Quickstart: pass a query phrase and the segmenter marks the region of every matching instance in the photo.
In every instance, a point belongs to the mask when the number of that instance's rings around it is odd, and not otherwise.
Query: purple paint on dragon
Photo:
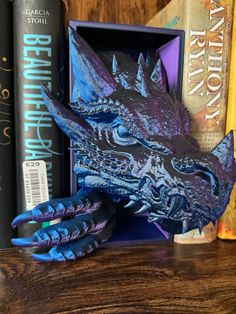
[[[41,261],[58,261],[71,260],[89,253],[110,237],[114,225],[115,203],[125,199],[129,203],[125,206],[132,209],[137,214],[147,214],[148,220],[159,224],[165,230],[172,233],[183,233],[196,228],[201,229],[212,220],[213,224],[222,214],[229,200],[230,193],[236,177],[236,170],[233,154],[233,132],[229,133],[213,151],[208,153],[200,152],[198,144],[189,134],[189,115],[181,102],[177,100],[174,90],[168,91],[165,70],[157,53],[146,61],[142,53],[136,62],[129,56],[119,52],[111,52],[98,56],[74,30],[70,29],[70,47],[74,78],[73,95],[74,101],[69,110],[59,103],[43,87],[42,94],[51,114],[59,126],[75,143],[73,148],[78,159],[74,169],[81,189],[74,197],[54,200],[41,204],[28,213],[18,216],[13,222],[13,227],[30,220],[45,221],[63,217],[71,217],[71,219],[38,231],[31,238],[13,239],[13,244],[23,246],[53,247],[47,254],[33,254],[34,259]]]

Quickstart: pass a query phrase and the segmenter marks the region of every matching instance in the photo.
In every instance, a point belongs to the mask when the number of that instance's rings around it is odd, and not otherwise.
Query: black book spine
[[[10,246],[10,238],[14,236],[14,233],[11,227],[11,221],[16,213],[15,180],[14,144],[13,131],[13,47],[12,40],[13,42],[12,19],[12,3],[8,0],[2,0],[0,3],[0,24],[1,30],[0,53],[0,248],[4,248]]]
[[[41,96],[40,89],[42,85],[46,86],[60,101],[63,101],[64,93],[64,88],[63,84],[64,78],[64,64],[63,52],[65,48],[64,35],[64,17],[63,2],[59,0],[13,0],[14,40],[15,91],[15,110],[16,116],[15,120],[16,140],[17,186],[17,208],[19,213],[29,210],[36,205],[48,199],[64,196],[65,192],[64,179],[64,136],[52,119]],[[20,237],[25,236],[29,236],[41,226],[31,223],[20,225],[18,232]]]

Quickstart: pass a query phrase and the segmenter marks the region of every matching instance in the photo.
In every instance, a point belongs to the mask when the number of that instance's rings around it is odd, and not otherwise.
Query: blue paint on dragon
[[[42,94],[51,114],[59,126],[76,144],[72,148],[75,152],[77,161],[74,170],[81,188],[77,195],[63,199],[57,199],[38,205],[31,211],[17,216],[12,224],[14,228],[21,223],[33,220],[41,222],[69,216],[70,219],[38,231],[30,238],[12,239],[13,245],[24,246],[52,247],[47,254],[34,254],[33,258],[39,261],[59,261],[72,260],[89,253],[110,237],[114,226],[115,203],[124,200],[128,201],[127,208],[131,208],[137,214],[146,214],[150,222],[155,221],[165,230],[171,233],[183,233],[196,228],[201,229],[211,221],[214,223],[222,215],[229,200],[230,193],[236,177],[236,170],[233,154],[233,132],[230,132],[212,152],[200,152],[198,144],[189,134],[189,115],[181,102],[176,98],[174,89],[169,90],[163,65],[157,54],[145,59],[141,53],[136,63],[131,57],[120,52],[111,52],[98,56],[74,30],[70,29],[70,48],[74,80],[73,93],[74,102],[70,104],[70,110],[55,100],[44,87]]]

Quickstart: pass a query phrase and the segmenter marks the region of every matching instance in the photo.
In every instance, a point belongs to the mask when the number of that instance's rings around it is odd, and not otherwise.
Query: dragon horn
[[[143,53],[141,51],[140,55],[139,53],[138,64],[146,65],[146,64]]]
[[[224,170],[228,172],[232,172],[232,168],[235,170],[234,149],[234,132],[232,131],[230,131],[217,146],[213,149],[211,153],[216,156],[219,160]]]
[[[142,63],[140,63],[138,68],[137,77],[137,87],[139,91],[142,96],[146,97],[150,95],[150,93],[148,89],[148,79],[149,79],[146,74]]]
[[[167,78],[165,70],[160,58],[157,61],[152,73],[151,74],[150,79],[156,84],[160,87],[166,89],[167,87]]]
[[[146,62],[145,62],[147,67],[150,69],[153,69],[154,65],[154,64],[153,60],[155,59],[155,55],[153,53],[150,49],[148,49],[146,55]]]
[[[116,56],[113,54],[112,59],[112,72],[115,73],[119,72],[119,68]]]
[[[50,95],[46,87],[42,87],[41,89],[41,93],[44,100],[50,113],[62,131],[71,139],[76,141],[80,140],[81,142],[81,138],[91,138],[92,134],[92,130],[90,126],[85,122],[87,121],[82,120],[76,115],[74,114]]]
[[[79,94],[78,96],[86,102],[94,101],[98,98],[106,97],[112,94],[115,89],[115,82],[103,63],[94,51],[85,41],[73,28],[69,27],[69,34],[70,56],[71,56],[74,79],[76,83]]]

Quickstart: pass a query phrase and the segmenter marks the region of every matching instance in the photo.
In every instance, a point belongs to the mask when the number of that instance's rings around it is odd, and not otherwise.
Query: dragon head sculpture
[[[97,55],[75,30],[70,29],[70,51],[73,74],[73,103],[69,104],[70,110],[55,100],[46,89],[42,87],[42,94],[50,112],[59,126],[75,143],[72,148],[75,152],[77,161],[74,170],[77,175],[80,187],[90,188],[98,191],[117,202],[121,200],[128,200],[126,207],[132,208],[135,213],[148,215],[149,221],[155,221],[165,230],[172,233],[184,233],[195,228],[201,229],[212,220],[213,224],[222,214],[229,200],[230,193],[236,177],[236,169],[233,155],[234,147],[233,131],[229,133],[212,152],[200,152],[198,144],[189,134],[189,114],[182,104],[176,97],[174,89],[168,86],[165,70],[157,53],[149,54],[144,59],[142,52],[136,62],[131,56],[117,51],[111,51]]]

